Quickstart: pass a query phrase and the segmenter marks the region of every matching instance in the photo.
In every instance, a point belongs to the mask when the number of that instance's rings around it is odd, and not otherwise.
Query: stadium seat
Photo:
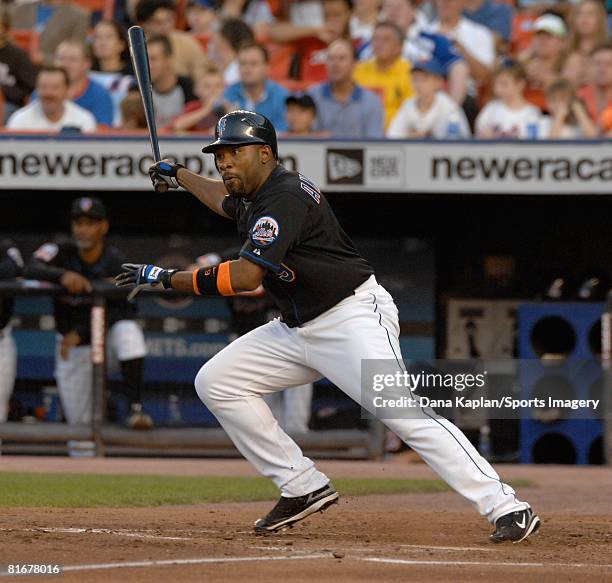
[[[527,49],[531,43],[533,35],[533,24],[538,15],[523,13],[517,13],[514,17],[512,27],[510,46],[512,54],[518,54]]]
[[[39,33],[31,30],[23,29],[11,29],[10,35],[14,43],[28,53],[32,61],[37,65],[39,44]]]
[[[296,46],[292,43],[279,43],[267,42],[266,44],[270,57],[268,77],[271,79],[278,82],[286,80],[290,77],[291,67],[296,51]]]
[[[210,41],[211,35],[207,34],[194,34],[192,35],[195,39],[201,46],[204,51],[208,51],[208,45]]]

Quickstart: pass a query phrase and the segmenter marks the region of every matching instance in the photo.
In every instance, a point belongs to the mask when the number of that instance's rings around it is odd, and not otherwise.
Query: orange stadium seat
[[[207,34],[192,34],[192,35],[198,42],[200,44],[204,51],[208,51],[208,45],[210,41],[211,35]]]
[[[177,16],[176,21],[175,28],[179,30],[187,30],[186,9],[187,0],[177,0],[176,4],[177,12],[176,11]]]
[[[11,29],[10,35],[14,43],[28,53],[32,61],[36,63],[38,61],[39,39],[39,33],[26,29]]]
[[[511,49],[512,53],[517,54],[525,50],[530,46],[533,36],[533,24],[538,15],[533,14],[523,13],[519,13],[515,15],[512,25],[511,40]]]
[[[268,74],[269,78],[275,81],[282,81],[289,78],[291,66],[296,50],[296,46],[292,43],[276,43],[268,42],[266,44],[270,57],[269,70]]]

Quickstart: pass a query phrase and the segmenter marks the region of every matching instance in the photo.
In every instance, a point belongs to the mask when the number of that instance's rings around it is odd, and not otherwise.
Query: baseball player
[[[304,385],[293,387],[265,395],[264,399],[283,430],[290,434],[305,433],[309,431],[308,425],[311,415],[313,388],[312,382]],[[279,315],[272,299],[265,291],[261,285],[257,290],[244,294],[238,294],[227,297],[227,304],[231,314],[231,327],[233,332],[240,337],[253,329],[266,323]],[[221,257],[215,254],[208,254],[197,258],[198,267],[209,267],[222,261]],[[223,252],[223,257],[227,260],[239,257],[240,248],[233,248]],[[209,257],[215,255],[215,263],[210,263]]]
[[[363,359],[392,359],[400,370],[403,365],[399,342],[398,311],[389,293],[377,283],[372,267],[358,252],[339,224],[325,197],[311,181],[297,173],[288,171],[279,164],[275,128],[263,115],[237,110],[222,117],[216,126],[215,140],[202,151],[213,154],[222,181],[202,177],[164,159],[149,169],[153,179],[163,178],[172,189],[182,186],[220,216],[236,222],[242,245],[239,259],[191,272],[165,269],[152,265],[125,264],[116,284],[133,287],[130,296],[155,285],[192,292],[198,295],[230,295],[255,288],[262,283],[279,308],[282,317],[252,330],[223,349],[201,368],[194,382],[198,395],[217,418],[240,452],[264,475],[271,478],[281,491],[280,500],[266,516],[256,521],[255,532],[274,531],[294,523],[336,502],[339,496],[328,479],[279,426],[262,396],[288,387],[312,382],[325,376],[355,400],[361,403],[361,364]],[[453,424],[422,407],[418,418],[383,420],[449,484],[474,505],[478,512],[496,526],[490,540],[521,542],[537,529],[541,522],[526,502],[518,500],[513,489],[501,481],[497,473]]]
[[[14,297],[0,297],[0,422],[6,422],[8,415],[8,406],[10,397],[12,393],[16,375],[17,355],[15,343],[11,331],[10,321],[13,313],[14,303]],[[0,244],[0,280],[9,280],[21,276],[24,264],[20,251],[11,240],[2,240]]]
[[[105,207],[99,199],[85,197],[74,200],[71,210],[71,225],[72,239],[60,244],[48,242],[36,250],[25,271],[26,277],[54,282],[64,287],[67,293],[53,298],[57,332],[55,375],[66,419],[69,424],[90,424],[92,416],[92,370],[90,346],[90,317],[92,282],[105,282],[115,273],[124,259],[116,248],[106,244],[105,239],[109,226]],[[134,320],[136,309],[124,300],[108,300],[107,305],[109,368],[119,362],[126,392],[131,400],[131,414],[127,425],[136,429],[146,429],[152,426],[151,418],[143,412],[140,404],[146,346],[141,328]],[[93,450],[90,443],[70,443],[71,454],[78,455],[79,450]]]

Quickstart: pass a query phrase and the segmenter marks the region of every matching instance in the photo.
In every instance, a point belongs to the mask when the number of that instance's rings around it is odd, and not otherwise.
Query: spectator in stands
[[[597,126],[591,119],[582,101],[576,97],[575,90],[571,82],[565,79],[559,79],[548,86],[546,91],[547,107],[549,115],[543,116],[540,125],[540,137],[544,139],[567,139],[596,138],[599,133]]]
[[[478,137],[487,139],[502,138],[537,139],[541,113],[539,109],[526,101],[523,94],[526,86],[526,72],[519,63],[509,62],[497,68],[493,78],[493,90],[496,98],[488,103],[479,114],[476,120],[476,133]]]
[[[66,70],[70,82],[69,95],[70,99],[93,114],[98,124],[109,126],[113,124],[114,112],[112,100],[108,91],[100,84],[89,78],[92,62],[89,49],[82,40],[68,39],[59,44],[56,50],[55,61],[55,66]]]
[[[492,31],[495,37],[497,52],[502,53],[507,52],[511,37],[513,17],[513,11],[511,5],[504,3],[491,0],[464,0],[464,15],[470,20],[484,26]]]
[[[193,131],[213,133],[218,120],[231,109],[223,97],[225,87],[222,73],[219,68],[211,63],[205,67],[197,78],[194,85],[194,92],[198,99],[186,104],[182,114],[175,119],[172,125],[173,129],[178,132]]]
[[[274,23],[274,26],[268,27],[267,34],[270,40],[281,43],[298,41],[303,38],[315,37],[325,42],[331,41],[324,26],[324,18],[322,0],[296,0],[288,3],[284,11],[286,18]]]
[[[76,128],[84,132],[92,132],[96,130],[96,120],[92,113],[69,100],[69,79],[65,70],[55,67],[42,67],[37,76],[36,87],[37,99],[15,112],[9,119],[7,123],[7,129],[18,130],[60,131],[64,128]]]
[[[360,63],[355,67],[354,78],[357,83],[377,93],[382,100],[385,113],[385,128],[397,112],[402,103],[413,95],[413,90],[411,80],[410,63],[401,57],[404,40],[404,34],[396,24],[388,21],[384,21],[376,24],[372,42],[374,57]]]
[[[223,21],[219,30],[214,35],[209,44],[208,55],[212,62],[218,66],[224,73],[224,79],[226,86],[238,82],[240,78],[238,67],[238,52],[241,47],[255,43],[254,35],[250,27],[245,23],[238,19],[228,19]]]
[[[215,0],[189,0],[186,5],[185,14],[190,33],[198,35],[212,35],[217,28],[219,23]]]
[[[0,13],[0,87],[4,100],[4,118],[0,119],[0,123],[4,124],[10,115],[25,104],[26,100],[34,89],[36,78],[36,71],[27,53],[10,41],[10,19],[7,11],[3,9]]]
[[[148,41],[148,51],[156,121],[159,128],[163,128],[172,123],[175,117],[182,113],[186,104],[196,99],[193,90],[193,82],[189,77],[179,76],[176,72],[171,42],[167,36],[153,36]]]
[[[15,2],[12,7],[11,19],[13,28],[23,30],[29,30],[39,34],[39,55],[35,60],[35,64],[53,65],[56,48],[64,39],[71,38],[85,40],[90,24],[90,16],[89,12],[67,0],[35,0],[31,2]]]
[[[447,139],[468,138],[470,134],[469,124],[462,109],[444,90],[444,68],[433,59],[432,60],[414,63],[412,70],[412,79],[415,92],[415,96],[405,101],[393,119],[386,133],[386,137],[395,139],[410,138],[424,138]]]
[[[545,88],[560,75],[564,64],[567,35],[567,29],[562,18],[553,14],[545,14],[534,21],[534,35],[531,46],[521,58],[527,74],[527,86],[525,94],[526,99],[541,109],[545,109]]]
[[[343,38],[350,39],[350,22],[352,6],[351,0],[322,0],[323,20],[322,24],[295,25],[290,23],[279,23],[269,29],[269,35],[271,39],[281,42],[292,42],[295,46],[295,52],[290,72],[286,76],[313,83],[326,80],[327,69],[325,64],[327,47],[334,41]]]
[[[126,32],[121,25],[113,21],[100,21],[94,28],[92,42],[92,72],[96,72],[113,75],[119,74],[124,75],[133,75],[133,69],[127,46]]]
[[[285,101],[288,95],[288,91],[280,85],[268,79],[268,71],[269,55],[267,50],[263,45],[253,44],[242,47],[238,54],[240,81],[228,87],[225,92],[225,99],[239,109],[244,109],[257,112],[267,117],[279,132],[286,131],[287,127]]]
[[[582,0],[573,8],[570,18],[570,26],[568,56],[563,69],[563,77],[573,82],[576,87],[584,86],[592,82],[592,71],[591,52],[598,45],[605,41],[608,37],[605,8],[599,0]]]
[[[138,91],[129,91],[120,104],[120,112],[121,122],[120,129],[132,131],[139,130],[143,130],[147,129],[146,118],[144,108],[140,94]]]
[[[385,20],[396,23],[406,35],[402,54],[405,59],[412,63],[434,59],[443,67],[448,86],[448,92],[457,103],[462,104],[467,94],[469,74],[469,68],[465,60],[455,49],[451,40],[443,35],[430,31],[424,15],[417,9],[416,0],[384,0],[382,15]]]
[[[341,38],[330,45],[327,56],[327,65],[329,81],[311,88],[309,93],[314,99],[317,109],[317,119],[315,128],[320,131],[328,131],[333,138],[377,139],[383,137],[384,111],[379,96],[355,83],[353,77],[356,60],[351,42]]]
[[[121,25],[113,21],[100,21],[94,29],[92,48],[93,57],[92,62],[92,69],[89,74],[90,79],[100,84],[109,92],[113,105],[113,126],[117,127],[121,126],[120,105],[127,94],[133,81],[133,70],[127,47],[125,32]]]
[[[353,9],[350,21],[350,33],[351,37],[356,44],[357,49],[370,43],[374,30],[375,25],[379,21],[382,4],[382,0],[353,0]]]
[[[275,20],[267,0],[222,0],[220,13],[223,18],[235,18],[243,20],[253,30],[256,35],[262,35],[266,33],[268,29],[268,25],[274,22]]]
[[[612,40],[608,40],[595,48],[592,53],[593,71],[593,83],[579,90],[578,94],[584,101],[591,117],[596,121],[601,129],[604,129],[604,123],[603,118],[607,116],[610,109],[612,109]]]
[[[493,33],[487,28],[463,16],[464,0],[435,0],[435,5],[437,12],[437,19],[431,24],[431,31],[439,33],[444,35],[453,41],[455,49],[461,54],[468,64],[472,81],[467,92],[474,98],[478,87],[489,83],[496,57],[495,40]]]
[[[177,15],[176,6],[173,0],[139,0],[136,9],[136,21],[145,31],[147,38],[155,36],[165,36],[169,38],[174,56],[174,67],[176,74],[182,77],[194,77],[199,66],[203,64],[206,58],[202,47],[189,33],[175,29]]]
[[[317,132],[314,128],[316,120],[317,114],[316,104],[310,95],[304,94],[300,95],[291,95],[286,98],[286,113],[288,129],[286,135],[290,137],[326,137],[321,132]]]

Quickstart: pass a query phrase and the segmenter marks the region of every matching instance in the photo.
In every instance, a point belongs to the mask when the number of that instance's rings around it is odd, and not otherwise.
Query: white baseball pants
[[[78,346],[71,349],[67,359],[63,360],[60,355],[60,351],[62,336],[58,335],[56,343],[55,375],[62,405],[68,424],[87,424],[91,422],[92,414],[92,398],[93,394],[91,352],[90,346]],[[134,320],[122,320],[115,323],[109,330],[107,336],[107,349],[108,369],[112,370],[121,361],[144,357],[146,353],[146,346],[142,329]]]
[[[11,332],[10,325],[0,330],[0,422],[6,421],[8,413],[8,405],[13,389],[16,376],[17,358],[17,354],[15,342]]]
[[[262,396],[290,387],[305,384],[326,377],[357,402],[361,402],[361,360],[366,359],[400,359],[398,311],[391,296],[373,277],[356,289],[355,293],[302,327],[290,328],[277,319],[237,339],[205,364],[196,376],[195,385],[199,397],[217,418],[239,451],[264,475],[272,479],[286,497],[301,496],[324,486],[329,480],[280,427]],[[385,424],[419,454],[433,470],[492,523],[504,514],[529,507],[516,498],[514,490],[502,482],[492,466],[482,457],[458,428],[448,421],[424,413],[422,418],[384,420]]]
[[[313,384],[308,384],[290,388],[263,396],[272,413],[279,423],[283,430],[290,434],[309,432],[308,424],[311,414],[311,409],[313,389]]]

